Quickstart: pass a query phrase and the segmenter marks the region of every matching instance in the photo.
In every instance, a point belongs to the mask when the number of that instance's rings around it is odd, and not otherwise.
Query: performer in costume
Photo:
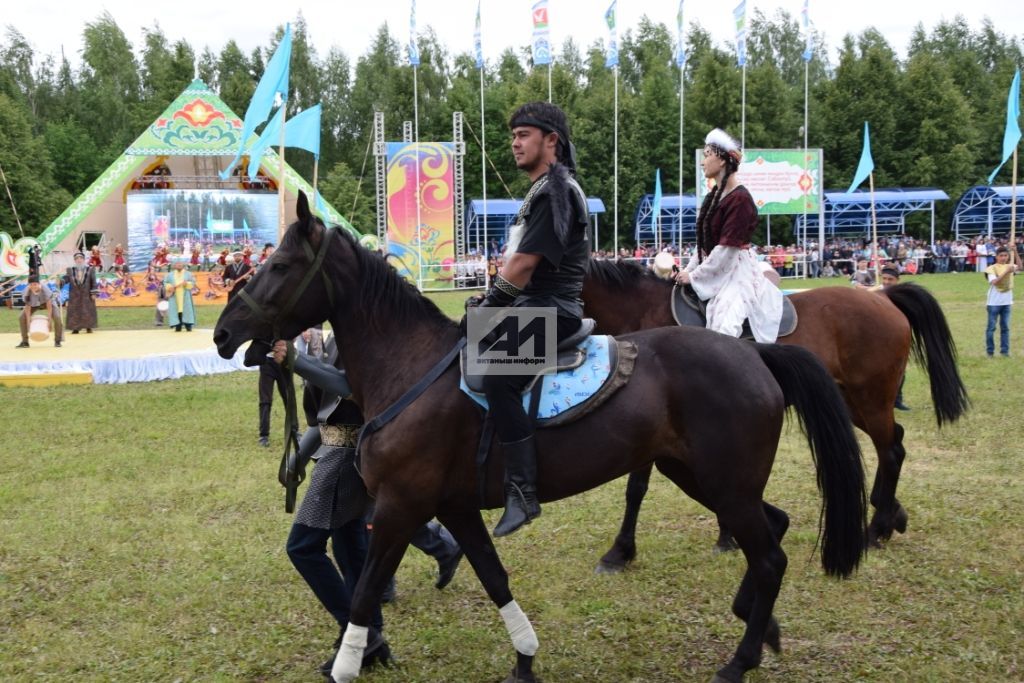
[[[363,481],[356,467],[356,449],[358,433],[364,421],[361,411],[350,398],[351,394],[344,371],[336,368],[338,351],[333,335],[324,346],[326,361],[302,352],[296,356],[295,371],[304,379],[303,404],[309,428],[302,437],[299,450],[300,469],[304,469],[310,458],[316,462],[306,492],[293,523],[286,547],[290,559],[322,605],[338,622],[339,634],[333,646],[333,654],[320,667],[321,674],[329,675],[348,622],[352,597],[366,560],[369,537],[367,523],[372,505]],[[437,560],[439,573],[435,586],[441,590],[452,580],[463,554],[458,544],[446,538],[439,525],[424,525],[414,534],[411,544]],[[362,664],[363,668],[390,661],[390,651],[382,633],[383,619],[378,605],[372,617]],[[260,356],[267,348],[265,343],[253,342],[246,354],[246,365],[279,365],[287,354],[287,344],[281,341],[274,344],[272,357]],[[332,543],[332,551],[337,564],[332,563],[326,552],[328,538]]]
[[[32,314],[45,310],[50,319],[50,324],[54,335],[55,347],[61,348],[63,338],[63,328],[58,295],[45,284],[41,283],[37,275],[29,275],[28,284],[22,295],[24,304],[23,311],[19,318],[21,341],[16,348],[29,348],[29,333]]]
[[[589,218],[585,194],[575,178],[575,154],[571,143],[568,121],[563,111],[550,103],[534,102],[522,106],[511,116],[512,150],[517,166],[528,175],[532,183],[510,231],[505,260],[480,305],[498,307],[548,307],[557,310],[557,340],[561,341],[578,331],[583,313],[581,296],[583,280],[590,255],[588,236]],[[536,487],[537,459],[533,425],[522,405],[521,392],[532,379],[529,375],[486,375],[484,388],[505,458],[505,511],[493,534],[500,537],[511,533],[541,514]]]
[[[97,327],[97,309],[94,296],[97,289],[97,280],[95,268],[86,264],[85,254],[81,251],[74,254],[74,266],[68,268],[62,280],[69,285],[69,292],[67,306],[66,328],[70,329],[72,334],[78,334],[81,328],[85,328],[87,333],[91,333],[93,329]]]
[[[187,331],[191,331],[196,322],[192,290],[196,283],[193,274],[185,269],[185,261],[177,260],[174,264],[172,272],[165,277],[164,282],[169,299],[168,320],[168,327],[174,327],[176,332],[180,332],[183,324]]]
[[[750,251],[750,240],[757,226],[757,210],[749,191],[740,184],[736,175],[742,155],[738,143],[721,129],[714,129],[706,137],[702,165],[705,177],[715,181],[715,185],[705,197],[697,218],[697,248],[685,269],[676,275],[676,282],[681,285],[690,284],[701,300],[707,301],[707,328],[734,337],[741,336],[744,320],[749,320],[751,331],[758,342],[770,343],[776,340],[782,314],[783,300],[781,291],[763,276],[756,259]]]

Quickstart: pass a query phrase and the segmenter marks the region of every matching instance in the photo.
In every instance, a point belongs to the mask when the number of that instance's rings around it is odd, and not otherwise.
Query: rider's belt
[[[353,425],[342,425],[320,424],[321,441],[323,445],[330,446],[354,448],[357,444],[359,431],[359,426]]]

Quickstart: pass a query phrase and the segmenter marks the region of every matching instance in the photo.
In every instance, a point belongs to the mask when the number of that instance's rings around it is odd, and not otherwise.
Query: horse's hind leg
[[[626,500],[626,508],[619,532],[612,546],[599,561],[594,571],[599,574],[613,574],[622,572],[635,557],[636,553],[635,535],[639,512],[643,500],[648,490],[653,465],[649,465],[633,472],[628,477],[625,496]]]
[[[727,502],[717,505],[706,497],[691,471],[682,463],[672,460],[659,460],[655,463],[661,472],[695,500],[718,514],[721,526],[734,530],[734,535],[748,562],[748,566],[733,603],[733,611],[746,622],[746,629],[740,645],[730,663],[717,673],[713,683],[740,683],[745,672],[759,666],[763,644],[768,644],[775,652],[780,650],[779,628],[772,613],[788,560],[779,543],[788,528],[788,516],[782,511],[764,502]]]
[[[747,612],[746,627],[742,640],[730,662],[716,673],[713,682],[741,683],[744,673],[760,665],[762,647],[766,641],[771,645],[773,631],[777,639],[778,627],[772,614],[788,561],[776,536],[781,520],[785,518],[784,512],[780,517],[769,511],[777,509],[743,502],[723,506],[719,514],[725,524],[731,529],[748,562],[748,567],[734,602],[733,610]],[[769,515],[776,518],[773,522],[769,522]]]
[[[440,513],[438,518],[452,534],[461,547],[491,600],[498,607],[517,653],[516,665],[504,683],[538,683],[532,671],[533,659],[540,645],[532,625],[513,598],[508,582],[508,575],[502,564],[478,510],[466,511]]]
[[[892,536],[893,531],[906,532],[907,513],[895,496],[906,452],[903,444],[904,428],[893,420],[891,406],[882,406],[876,413],[865,420],[864,429],[871,438],[878,456],[878,464],[870,498],[870,501],[875,510],[868,528],[868,540],[871,545],[878,547]]]
[[[732,605],[732,610],[735,615],[745,622],[749,620],[756,593],[752,572],[748,569],[743,578]],[[763,508],[773,534],[780,545],[789,525],[789,516],[783,511],[765,502]],[[769,621],[764,637],[764,643],[776,653],[781,652],[781,637],[779,625],[773,615]]]

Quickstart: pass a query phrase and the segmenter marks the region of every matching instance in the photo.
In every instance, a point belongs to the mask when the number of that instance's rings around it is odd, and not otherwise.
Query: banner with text
[[[821,205],[823,189],[822,178],[822,150],[808,148],[805,159],[803,149],[746,149],[737,174],[740,182],[749,190],[757,206],[760,215],[818,213]],[[696,177],[704,181],[697,184],[698,205],[714,184],[705,178],[701,165],[704,150],[699,148],[696,152]]]

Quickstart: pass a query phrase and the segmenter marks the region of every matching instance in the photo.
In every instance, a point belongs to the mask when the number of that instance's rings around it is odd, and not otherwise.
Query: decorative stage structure
[[[453,113],[453,142],[416,142],[412,121],[403,122],[403,142],[386,142],[383,112],[374,112],[374,143],[377,217],[377,238],[385,252],[396,257],[395,264],[401,274],[425,290],[452,288],[455,284],[456,264],[464,262],[466,257],[466,236],[464,215],[461,209],[464,195],[464,158],[463,117],[461,112]]]
[[[248,178],[240,168],[236,176],[223,182],[217,174],[239,147],[242,121],[204,82],[195,79],[160,115],[38,238],[48,270],[54,271],[70,264],[70,254],[80,247],[85,232],[107,248],[117,244],[129,246],[128,207],[130,197],[162,193],[174,200],[175,192],[201,191],[206,194],[222,193],[255,197],[272,194],[283,181],[286,195],[285,217],[287,222],[295,221],[295,201],[300,190],[312,197],[312,186],[286,164],[282,179],[277,153],[266,153],[257,177]],[[173,254],[186,240],[206,242],[224,237],[244,239],[247,231],[252,239],[253,227],[248,214],[241,210],[217,215],[217,202],[184,212],[164,212],[152,228],[165,230]],[[359,235],[346,219],[328,204],[326,219]]]

